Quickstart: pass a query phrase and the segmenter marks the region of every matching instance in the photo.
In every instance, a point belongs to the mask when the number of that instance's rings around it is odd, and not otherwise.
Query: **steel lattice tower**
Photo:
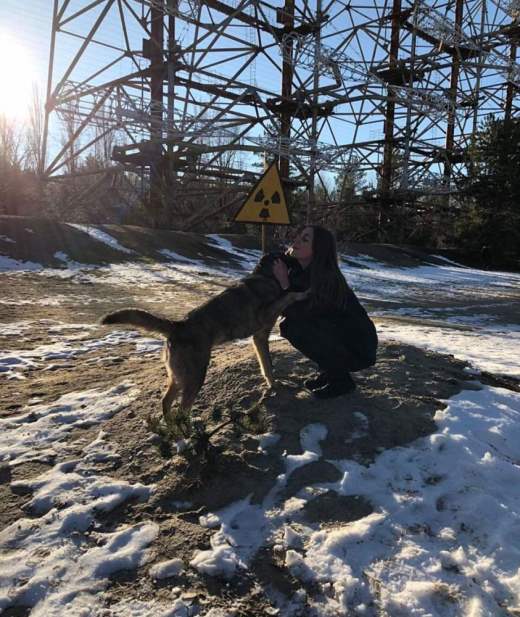
[[[337,0],[286,0],[273,3],[253,0],[54,0],[48,83],[46,135],[57,120],[73,122],[66,141],[49,156],[42,171],[49,181],[76,171],[72,162],[85,154],[109,133],[118,137],[112,156],[114,166],[102,173],[139,176],[153,222],[159,222],[166,212],[178,211],[188,225],[202,215],[229,207],[258,173],[251,165],[253,155],[267,152],[279,158],[281,174],[288,186],[307,188],[310,218],[315,204],[315,188],[324,173],[349,169],[369,172],[382,204],[405,194],[450,194],[457,174],[463,174],[468,141],[486,115],[518,116],[520,67],[516,60],[520,31],[520,2],[491,0],[360,0],[356,3]]]

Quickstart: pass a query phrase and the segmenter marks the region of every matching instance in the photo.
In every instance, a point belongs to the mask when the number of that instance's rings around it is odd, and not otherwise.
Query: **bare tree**
[[[20,214],[30,201],[30,195],[34,184],[31,177],[28,182],[24,170],[26,158],[26,151],[23,131],[16,121],[0,113],[0,212],[11,214]]]
[[[3,114],[0,114],[0,163],[4,172],[6,167],[21,169],[27,152],[23,149],[23,135],[17,123]]]
[[[43,136],[45,113],[44,102],[38,85],[34,83],[32,98],[29,108],[29,117],[26,131],[27,153],[27,159],[26,163],[29,168],[41,174],[43,171],[42,167],[43,163]]]

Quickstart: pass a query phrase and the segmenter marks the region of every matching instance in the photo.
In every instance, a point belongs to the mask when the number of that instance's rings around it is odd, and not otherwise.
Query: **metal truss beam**
[[[450,193],[455,179],[465,171],[465,149],[482,119],[490,113],[511,118],[519,114],[520,72],[516,54],[520,38],[520,4],[486,0],[370,0],[355,4],[335,0],[285,0],[277,7],[262,0],[75,0],[54,0],[44,142],[50,151],[40,171],[49,179],[58,178],[76,156],[80,173],[81,159],[108,135],[115,141],[114,158],[120,173],[138,175],[155,224],[166,224],[168,216],[177,210],[188,220],[198,220],[199,201],[192,196],[197,182],[230,190],[230,185],[241,186],[241,178],[255,173],[262,154],[278,157],[283,179],[306,186],[309,197],[308,219],[313,217],[316,187],[327,173],[365,171],[372,185],[390,202],[399,191]],[[69,128],[59,147],[49,148],[49,134],[55,134],[62,119]]]

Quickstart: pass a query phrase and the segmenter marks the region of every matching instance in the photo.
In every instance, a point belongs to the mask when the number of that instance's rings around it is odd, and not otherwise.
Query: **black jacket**
[[[377,333],[374,325],[352,289],[348,285],[347,300],[343,308],[333,308],[311,307],[312,302],[310,298],[291,304],[282,314],[285,319],[303,321],[310,320],[314,323],[323,320],[334,324],[338,331],[338,336],[347,347],[358,355],[367,360],[367,366],[375,363],[378,342]],[[255,271],[260,268],[272,271],[274,260],[280,257],[288,267],[290,286],[288,291],[303,291],[309,288],[311,284],[311,274],[310,267],[303,269],[296,259],[282,253],[270,253],[262,257]]]

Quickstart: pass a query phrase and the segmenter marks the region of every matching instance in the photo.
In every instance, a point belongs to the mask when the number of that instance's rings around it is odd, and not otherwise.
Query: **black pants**
[[[373,365],[375,361],[375,353],[368,349],[366,355],[355,351],[349,344],[348,337],[333,321],[325,319],[299,319],[292,316],[284,319],[280,324],[280,335],[287,340],[306,357],[318,364],[319,369],[328,373],[333,376],[341,376],[348,372],[355,372]]]

